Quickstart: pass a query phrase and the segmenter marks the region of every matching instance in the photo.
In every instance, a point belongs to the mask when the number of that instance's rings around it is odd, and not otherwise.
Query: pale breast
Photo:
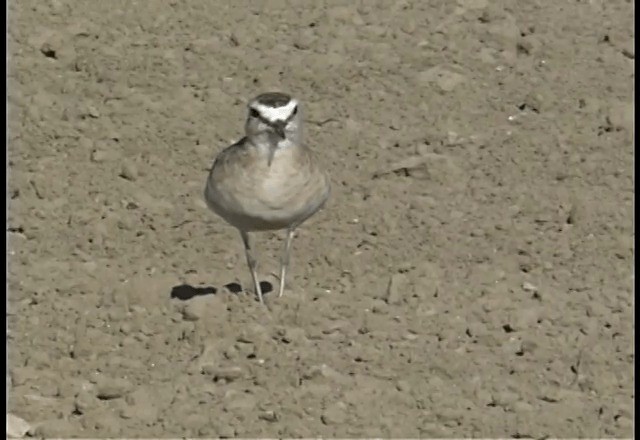
[[[277,151],[270,166],[264,154],[256,148],[239,148],[238,151],[223,153],[210,173],[205,194],[209,207],[233,225],[247,231],[256,230],[281,229],[299,225],[320,209],[329,197],[330,190],[329,179],[314,160],[309,150],[301,147],[292,147]]]

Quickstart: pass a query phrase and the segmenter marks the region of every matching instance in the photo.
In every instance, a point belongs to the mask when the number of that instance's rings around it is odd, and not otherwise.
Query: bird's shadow
[[[175,286],[171,289],[170,298],[183,301],[187,301],[195,297],[210,295],[215,295],[221,290],[212,286],[195,287],[188,284],[182,284]],[[238,294],[244,291],[243,287],[239,283],[233,282],[223,286],[225,289],[234,294]],[[273,291],[273,286],[270,282],[262,281],[260,285],[263,295],[265,295]]]

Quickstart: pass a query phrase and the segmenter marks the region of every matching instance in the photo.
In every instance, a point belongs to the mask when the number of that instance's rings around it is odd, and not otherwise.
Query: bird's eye
[[[255,109],[251,108],[249,112],[249,115],[252,117],[256,118],[260,116],[259,112]]]
[[[296,106],[293,111],[292,114],[292,115],[296,115],[298,111],[298,106]]]

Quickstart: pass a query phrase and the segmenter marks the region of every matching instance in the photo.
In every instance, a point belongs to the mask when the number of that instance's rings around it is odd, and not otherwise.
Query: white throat
[[[263,116],[266,119],[270,121],[283,121],[287,119],[292,113],[298,103],[294,98],[287,105],[280,107],[271,107],[264,105],[260,103],[255,103],[251,106]]]

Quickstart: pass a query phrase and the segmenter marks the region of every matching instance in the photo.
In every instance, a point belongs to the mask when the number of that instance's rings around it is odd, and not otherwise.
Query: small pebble
[[[233,367],[224,367],[222,368],[211,365],[203,365],[201,369],[202,373],[206,375],[213,376],[213,380],[217,382],[223,380],[227,382],[232,382],[243,377],[244,373],[243,368],[235,366]]]
[[[187,304],[182,310],[182,318],[186,321],[194,322],[199,320],[202,316],[204,312],[201,308],[194,304]]]
[[[102,400],[107,400],[116,399],[122,397],[130,392],[133,386],[129,381],[119,378],[114,379],[110,378],[101,378],[97,383],[97,388],[96,396]]]
[[[626,130],[631,133],[633,132],[634,120],[634,104],[630,102],[620,102],[611,106],[608,111],[607,118],[607,122],[615,129],[619,129]]]
[[[371,307],[371,311],[376,314],[380,314],[383,315],[387,313],[389,308],[387,303],[384,301],[376,299],[377,300],[374,300]]]
[[[30,435],[45,438],[69,438],[75,430],[71,427],[71,422],[63,419],[57,419],[55,420],[50,420],[39,424],[36,428],[29,432]]]
[[[531,340],[525,340],[521,342],[520,351],[520,353],[524,354],[529,353],[533,353],[537,347],[537,343]]]
[[[131,181],[135,181],[138,177],[138,172],[137,168],[133,162],[127,160],[123,163],[121,168],[120,177]]]
[[[231,425],[227,423],[222,423],[218,425],[213,427],[213,432],[215,432],[217,437],[222,438],[232,438],[236,437],[236,432],[232,425]]]
[[[276,413],[273,411],[262,411],[264,412],[260,413],[258,417],[263,420],[270,422],[274,422],[278,421],[278,417]]]
[[[325,364],[313,366],[306,372],[302,375],[302,379],[307,380],[312,380],[320,378],[324,378],[338,382],[345,380],[342,374]]]
[[[345,423],[347,419],[346,414],[346,406],[343,402],[338,402],[333,404],[324,410],[321,416],[321,420],[323,424],[328,425],[341,425]]]
[[[493,402],[497,405],[503,407],[510,407],[514,404],[520,399],[519,395],[513,392],[509,391],[502,391],[493,396]]]
[[[397,273],[390,277],[387,289],[387,294],[385,299],[388,304],[397,304],[401,303],[407,283],[407,277],[403,274]]]
[[[90,157],[91,161],[96,163],[100,163],[104,162],[107,158],[107,154],[106,152],[102,150],[96,149],[97,150],[93,150]]]
[[[406,381],[402,380],[398,380],[396,383],[396,389],[401,392],[405,392],[403,393],[410,392],[411,388],[410,384]]]
[[[93,117],[94,118],[98,118],[100,117],[100,113],[99,112],[95,107],[91,106],[89,106],[87,110],[89,116]]]
[[[513,408],[514,412],[518,413],[529,412],[533,410],[534,408],[532,405],[526,402],[522,401],[519,401],[513,404]]]
[[[23,419],[10,413],[6,413],[6,431],[7,437],[12,438],[23,438],[31,429],[31,425]]]
[[[98,406],[99,402],[93,394],[85,390],[81,390],[77,395],[74,400],[74,406],[76,410],[80,414],[84,414],[94,408]]]

